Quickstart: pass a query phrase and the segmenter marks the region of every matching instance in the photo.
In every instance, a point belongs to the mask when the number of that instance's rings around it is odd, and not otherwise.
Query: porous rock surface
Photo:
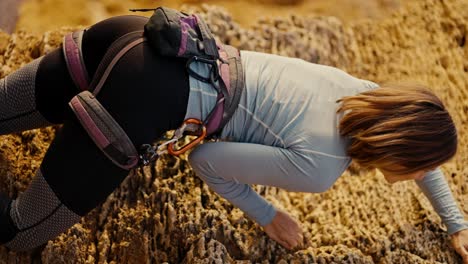
[[[136,174],[130,177],[102,204],[65,233],[33,252],[25,253],[14,253],[0,246],[0,263],[262,263],[460,263],[460,258],[450,246],[449,238],[437,215],[413,181],[389,186],[377,172],[363,172],[356,168],[348,170],[329,191],[319,194],[292,193],[275,188],[256,186],[256,190],[278,207],[286,210],[301,221],[305,237],[304,248],[294,251],[286,250],[267,237],[259,226],[244,216],[242,212],[212,192],[192,171],[185,156],[179,159],[165,155],[155,165],[138,170]],[[205,6],[201,11],[221,40],[240,48],[297,57],[310,61],[339,67],[354,75],[380,83],[388,81],[415,81],[427,84],[444,100],[458,127],[460,143],[458,155],[443,168],[455,197],[464,213],[468,215],[468,147],[468,47],[466,40],[468,25],[468,2],[461,0],[423,0],[413,2],[387,19],[345,25],[338,19],[331,17],[295,17],[263,20],[251,29],[241,28],[225,11],[213,6]],[[14,197],[26,189],[54,135],[56,126],[0,137],[0,190]],[[5,76],[29,61],[57,47],[63,35],[74,28],[65,28],[36,37],[22,31],[11,35],[0,33],[0,77]]]

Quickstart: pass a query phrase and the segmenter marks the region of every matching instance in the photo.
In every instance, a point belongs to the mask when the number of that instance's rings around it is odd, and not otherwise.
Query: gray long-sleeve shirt
[[[242,50],[241,54],[245,75],[245,89],[241,97],[238,109],[222,131],[221,136],[224,141],[200,145],[190,154],[190,163],[197,174],[216,192],[234,204],[262,226],[271,222],[276,212],[274,207],[254,191],[248,184],[256,184],[279,187],[287,190],[305,192],[323,192],[330,188],[351,162],[350,157],[346,155],[347,139],[340,136],[337,127],[342,114],[336,114],[338,105],[335,101],[344,96],[353,95],[377,87],[376,83],[356,78],[336,68],[311,63],[298,59]],[[453,198],[441,171],[438,169],[428,174],[419,184],[448,228],[449,234],[468,227]],[[186,117],[204,119],[215,103],[217,94],[211,86],[190,77],[190,94]],[[206,65],[200,64],[193,68],[200,73],[207,72]]]

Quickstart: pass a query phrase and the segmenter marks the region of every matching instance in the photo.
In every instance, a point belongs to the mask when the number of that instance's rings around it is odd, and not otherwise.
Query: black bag
[[[214,38],[205,22],[195,14],[189,15],[174,9],[163,7],[154,8],[154,13],[145,26],[145,35],[152,46],[154,46],[156,51],[162,55],[167,56],[174,56],[188,58],[196,56],[208,59],[219,59],[218,49]]]

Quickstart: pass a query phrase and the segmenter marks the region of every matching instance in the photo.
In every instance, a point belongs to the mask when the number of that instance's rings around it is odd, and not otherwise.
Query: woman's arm
[[[297,222],[284,212],[279,212],[269,203],[252,189],[248,184],[256,184],[279,187],[287,190],[307,192],[319,192],[324,191],[332,185],[341,172],[334,172],[335,168],[340,167],[334,158],[326,156],[302,155],[290,150],[257,144],[228,142],[217,142],[215,143],[207,143],[199,146],[191,153],[189,160],[192,167],[200,178],[214,191],[239,208],[251,218],[263,226],[269,236],[287,248],[293,247],[298,244],[290,241],[294,240],[297,242],[302,240],[301,231]],[[343,159],[338,161],[342,168],[347,161]]]
[[[455,249],[463,259],[463,263],[468,263],[468,222],[464,220],[463,215],[457,206],[442,171],[439,168],[428,173],[423,180],[416,180],[416,182],[429,200],[434,208],[441,218],[444,224],[447,226],[448,232],[451,236],[452,243]]]
[[[433,207],[441,218],[443,222],[446,226],[450,235],[464,229],[468,229],[468,222],[464,220],[464,216],[459,209],[453,197],[449,187],[440,168],[439,168],[427,173],[423,180],[416,180],[417,185],[419,186],[425,195],[430,201]]]

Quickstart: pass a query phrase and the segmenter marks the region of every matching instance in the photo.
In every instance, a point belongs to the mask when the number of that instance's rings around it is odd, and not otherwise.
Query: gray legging
[[[0,135],[62,123],[63,127],[57,134],[31,184],[17,199],[12,201],[0,193],[0,242],[15,250],[27,250],[38,246],[64,232],[105,199],[121,182],[129,172],[114,165],[95,145],[68,107],[68,102],[80,90],[74,86],[69,75],[61,49],[57,49],[43,57],[39,58],[0,80]],[[143,43],[130,50],[115,66],[98,96],[99,100],[120,124],[137,147],[145,143],[151,143],[166,131],[177,127],[182,123],[187,107],[189,89],[188,84],[188,77],[185,71],[185,59],[166,58],[156,55],[148,44]],[[87,29],[83,39],[83,55],[88,72],[92,76],[110,44],[121,36],[132,31],[141,30],[148,18],[136,16],[122,16],[105,20]]]

